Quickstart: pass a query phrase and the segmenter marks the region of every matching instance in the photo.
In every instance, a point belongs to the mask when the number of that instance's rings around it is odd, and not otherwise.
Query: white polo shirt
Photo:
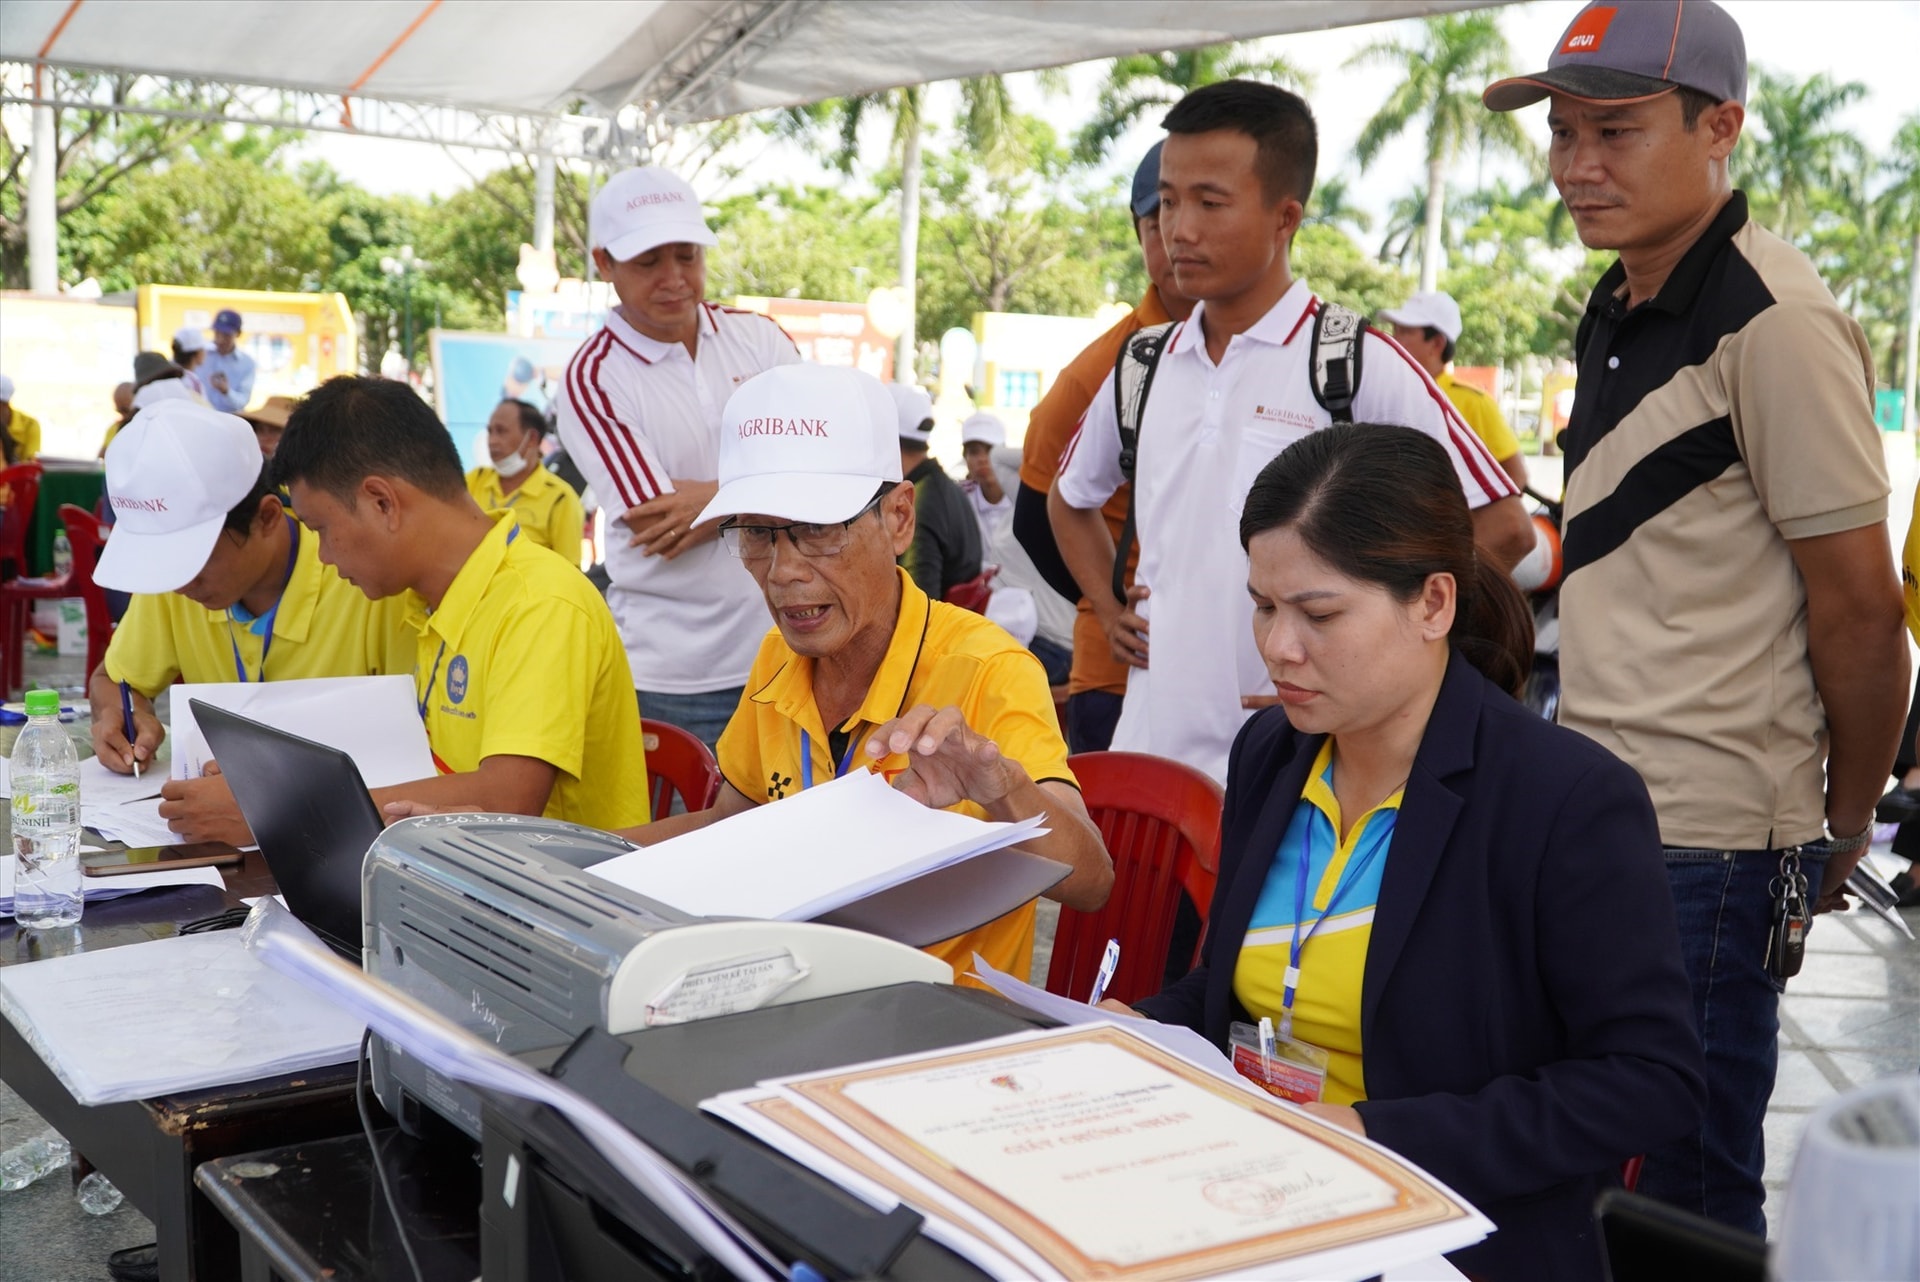
[[[767,317],[710,304],[702,306],[696,360],[681,343],[663,343],[641,334],[616,314],[573,355],[556,405],[559,437],[612,520],[633,506],[674,489],[672,479],[715,480],[722,409],[738,384],[767,369],[801,360],[790,338]],[[668,561],[631,546],[624,525],[609,525],[605,558],[612,585],[607,597],[628,655],[636,689],[680,694],[705,692],[743,685],[769,624],[766,606],[748,571],[716,539]]]
[[[1309,370],[1317,298],[1298,281],[1250,330],[1232,337],[1217,367],[1207,353],[1201,322],[1204,303],[1176,330],[1157,370],[1140,432],[1134,490],[1140,557],[1136,581],[1152,591],[1139,611],[1151,621],[1150,668],[1130,668],[1127,690],[1111,747],[1178,759],[1224,782],[1231,743],[1246,715],[1242,695],[1271,695],[1272,686],[1253,640],[1246,558],[1238,543],[1238,522],[1245,495],[1262,467],[1289,445],[1332,421],[1312,395]],[[1360,384],[1353,408],[1354,421],[1407,425],[1430,434],[1447,448],[1471,508],[1516,494],[1516,488],[1423,370],[1393,341],[1369,327],[1365,333]],[[1066,449],[1056,483],[1064,499],[1077,509],[1099,509],[1123,482],[1110,374]]]

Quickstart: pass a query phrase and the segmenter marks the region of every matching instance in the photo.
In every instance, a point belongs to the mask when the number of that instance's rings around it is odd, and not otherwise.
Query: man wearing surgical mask
[[[499,402],[489,419],[485,435],[491,465],[474,468],[466,474],[467,490],[486,512],[512,510],[525,537],[579,563],[584,525],[582,502],[572,488],[542,465],[542,448],[548,425],[540,410],[525,401],[510,399]]]

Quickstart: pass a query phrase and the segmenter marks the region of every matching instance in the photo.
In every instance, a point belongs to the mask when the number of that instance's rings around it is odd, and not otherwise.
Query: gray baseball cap
[[[1704,93],[1717,102],[1745,100],[1747,67],[1743,34],[1734,19],[1713,0],[1616,0],[1612,3],[1589,3],[1562,34],[1545,72],[1500,80],[1483,91],[1483,104],[1501,113],[1524,107],[1557,93],[1582,101],[1622,103],[1649,100],[1683,87]]]
[[[1155,142],[1138,166],[1133,179],[1130,198],[1131,213],[1136,221],[1151,215],[1159,209],[1160,201],[1158,188],[1163,140]]]

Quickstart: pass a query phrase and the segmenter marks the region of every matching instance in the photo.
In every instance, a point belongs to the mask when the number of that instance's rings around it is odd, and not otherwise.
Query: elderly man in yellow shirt
[[[287,513],[272,486],[252,429],[241,418],[178,398],[141,410],[106,450],[107,487],[118,521],[96,568],[97,583],[135,595],[89,683],[94,749],[105,767],[123,774],[150,763],[164,735],[151,701],[172,682],[209,683],[408,673],[413,666],[413,635],[405,625],[405,602],[371,602],[320,560],[316,538]],[[136,725],[132,744],[124,734],[120,683],[128,685]],[[234,809],[225,839],[246,830]],[[206,781],[203,792],[226,796],[225,784]]]
[[[1051,832],[1026,847],[1073,869],[1048,897],[1087,911],[1103,906],[1113,884],[1112,866],[1072,777],[1044,671],[1036,658],[997,625],[976,614],[928,598],[895,563],[915,535],[914,489],[902,481],[894,404],[882,383],[853,369],[790,364],[742,383],[723,411],[718,491],[697,522],[724,517],[720,537],[760,587],[774,620],[717,750],[725,782],[712,809],[666,819],[623,835],[644,845],[744,812],[856,769],[875,769],[921,803],[1003,822],[1045,812]],[[1030,967],[1035,913],[1032,903],[929,951],[965,973],[975,951],[1003,970],[1024,976]]]
[[[487,424],[487,444],[492,466],[476,467],[466,474],[466,487],[485,512],[513,511],[524,537],[551,549],[577,566],[581,558],[584,526],[583,506],[571,486],[543,465],[541,447],[549,427],[539,409],[526,401],[506,399],[497,404]]]
[[[320,556],[371,599],[407,597],[417,634],[414,669],[418,706],[439,773],[435,778],[374,790],[376,802],[539,815],[609,829],[644,824],[648,818],[641,730],[626,653],[606,603],[576,566],[525,536],[510,515],[484,513],[468,493],[453,440],[429,407],[403,382],[342,375],[322,384],[295,410],[276,453],[275,468],[302,519],[317,535]]]
[[[1449,369],[1463,325],[1461,309],[1451,296],[1438,290],[1415,293],[1402,308],[1381,310],[1380,318],[1393,326],[1393,338],[1419,363],[1447,396],[1468,426],[1481,440],[1518,487],[1526,488],[1527,471],[1518,439],[1505,420],[1494,397],[1472,385],[1458,381]]]

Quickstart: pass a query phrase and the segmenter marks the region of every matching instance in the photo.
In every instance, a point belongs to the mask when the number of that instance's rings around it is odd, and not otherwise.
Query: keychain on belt
[[[1774,979],[1784,981],[1796,975],[1802,967],[1805,953],[1805,937],[1811,916],[1806,895],[1809,883],[1801,871],[1798,847],[1782,852],[1778,875],[1770,882],[1769,891],[1773,904],[1766,960],[1769,974]]]

